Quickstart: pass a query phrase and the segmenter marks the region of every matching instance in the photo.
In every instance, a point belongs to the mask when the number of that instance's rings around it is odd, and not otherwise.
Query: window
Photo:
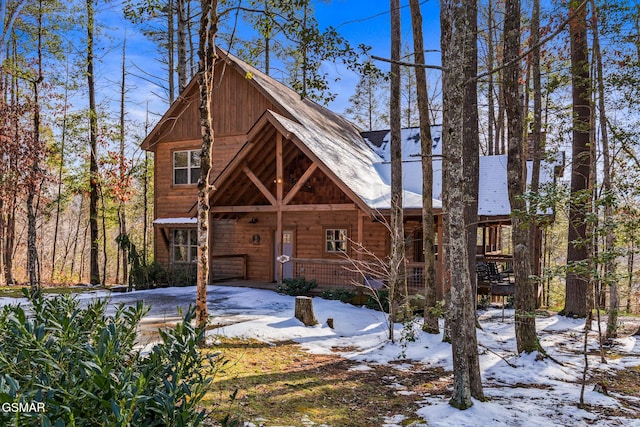
[[[347,229],[342,229],[332,228],[325,230],[325,248],[326,252],[331,253],[338,253],[347,251],[347,241],[348,237],[347,233]]]
[[[175,229],[173,232],[173,261],[176,263],[193,263],[197,261],[197,252],[198,242],[196,229]]]
[[[177,151],[173,153],[173,158],[174,184],[195,184],[198,182],[200,175],[200,150],[188,150],[186,151]]]

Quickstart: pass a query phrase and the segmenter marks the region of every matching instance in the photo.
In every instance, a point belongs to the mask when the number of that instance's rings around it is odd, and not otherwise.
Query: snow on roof
[[[168,225],[191,224],[197,224],[197,218],[193,217],[178,217],[174,218],[158,218],[153,221],[154,224],[163,225]]]
[[[478,216],[506,216],[511,214],[510,203],[508,197],[507,174],[507,155],[480,156],[479,192],[478,197]],[[420,159],[421,148],[418,128],[402,129],[403,183],[404,189],[420,197],[422,193],[422,171]],[[363,132],[363,136],[372,149],[384,160],[374,165],[378,173],[386,184],[390,185],[391,179],[390,150],[390,131],[374,131],[372,132]],[[442,154],[441,126],[432,126],[433,154],[437,157],[433,157],[433,189],[432,198],[438,201],[437,207],[441,207],[442,193],[442,158],[437,156]],[[551,161],[542,161],[540,183],[542,185],[553,182],[554,176],[554,168],[562,161],[558,158]],[[527,161],[527,183],[531,181],[532,161]]]
[[[411,128],[405,128],[401,130],[401,135],[403,159],[420,161],[421,152],[420,131],[416,126]],[[371,148],[385,161],[390,161],[390,130],[380,130],[378,131],[367,131],[360,133]],[[437,156],[442,155],[442,140],[441,136],[442,130],[442,125],[435,125],[431,127],[432,147],[432,155]]]
[[[374,131],[362,132],[350,121],[308,99],[304,98],[288,87],[230,54],[226,54],[227,58],[272,99],[277,104],[286,111],[289,117],[272,112],[273,116],[285,129],[298,137],[328,169],[372,209],[390,209],[390,131]],[[507,187],[506,156],[480,156],[480,184],[478,214],[484,216],[501,216],[510,214]],[[403,161],[403,204],[405,208],[422,208],[422,189],[421,150],[419,128],[407,128],[401,130]],[[442,126],[436,125],[431,128],[434,176],[432,197],[434,208],[442,208]],[[552,164],[542,162],[541,184],[552,181],[554,177]],[[531,161],[528,165],[530,177]]]
[[[378,173],[375,164],[382,160],[365,141],[355,125],[339,115],[305,98],[301,98],[299,94],[276,80],[229,54],[228,58],[285,110],[294,120],[273,112],[274,118],[291,133],[295,134],[331,172],[346,185],[365,203],[372,209],[390,209],[390,187]],[[404,203],[405,208],[418,208],[422,206],[421,195],[411,191],[405,192]],[[440,207],[439,202],[434,200],[434,207]]]

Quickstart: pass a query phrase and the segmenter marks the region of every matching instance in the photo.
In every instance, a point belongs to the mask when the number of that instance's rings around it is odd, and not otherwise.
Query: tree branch
[[[406,66],[410,67],[419,68],[434,69],[442,71],[442,67],[433,65],[422,64],[418,64],[407,62],[394,60],[386,58],[375,56],[371,56],[372,59],[402,66]]]
[[[570,16],[557,27],[556,30],[547,36],[515,58],[493,69],[477,75],[471,80],[478,80],[491,74],[494,74],[521,60],[531,54],[534,50],[538,49],[543,45],[547,43],[557,36],[583,8],[587,5],[590,0],[584,0],[573,12]]]

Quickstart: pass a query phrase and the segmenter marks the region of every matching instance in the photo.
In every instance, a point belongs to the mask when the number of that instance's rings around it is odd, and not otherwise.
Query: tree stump
[[[295,317],[302,322],[307,326],[312,326],[318,324],[317,320],[314,313],[312,301],[312,298],[303,296],[297,296],[295,299]]]

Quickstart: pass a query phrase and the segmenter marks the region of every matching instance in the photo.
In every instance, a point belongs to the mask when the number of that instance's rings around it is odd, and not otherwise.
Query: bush
[[[369,296],[365,304],[366,307],[380,311],[385,311],[383,312],[389,313],[389,293],[387,289],[381,289],[374,291],[376,295]]]
[[[345,303],[351,303],[354,299],[356,295],[356,292],[350,289],[339,288],[337,289],[328,289],[324,290],[321,294],[322,298],[330,300],[339,300]]]
[[[293,296],[307,295],[311,290],[317,287],[317,282],[314,280],[307,281],[303,276],[298,278],[292,278],[284,279],[282,284],[278,286],[278,292]]]
[[[174,265],[168,272],[168,285],[171,286],[181,287],[190,286],[195,286],[197,279],[197,267],[195,263],[191,264],[179,265]]]
[[[92,301],[84,308],[79,307],[79,301],[69,296],[61,296],[48,299],[34,298],[28,315],[21,306],[4,306],[0,312],[0,403],[43,403],[45,412],[0,413],[0,425],[85,426],[107,425],[112,426],[173,426],[200,425],[206,413],[197,407],[208,388],[211,378],[210,373],[219,360],[209,357],[203,357],[196,346],[204,331],[196,332],[191,323],[195,310],[190,309],[175,329],[160,332],[161,341],[147,356],[135,349],[138,323],[147,310],[140,301],[135,307],[118,307],[113,315],[107,315],[107,302],[103,300]]]
[[[147,265],[140,265],[132,266],[129,275],[129,284],[137,290],[141,290],[158,287],[163,285],[167,285],[169,276],[167,270],[160,264],[155,261]]]

